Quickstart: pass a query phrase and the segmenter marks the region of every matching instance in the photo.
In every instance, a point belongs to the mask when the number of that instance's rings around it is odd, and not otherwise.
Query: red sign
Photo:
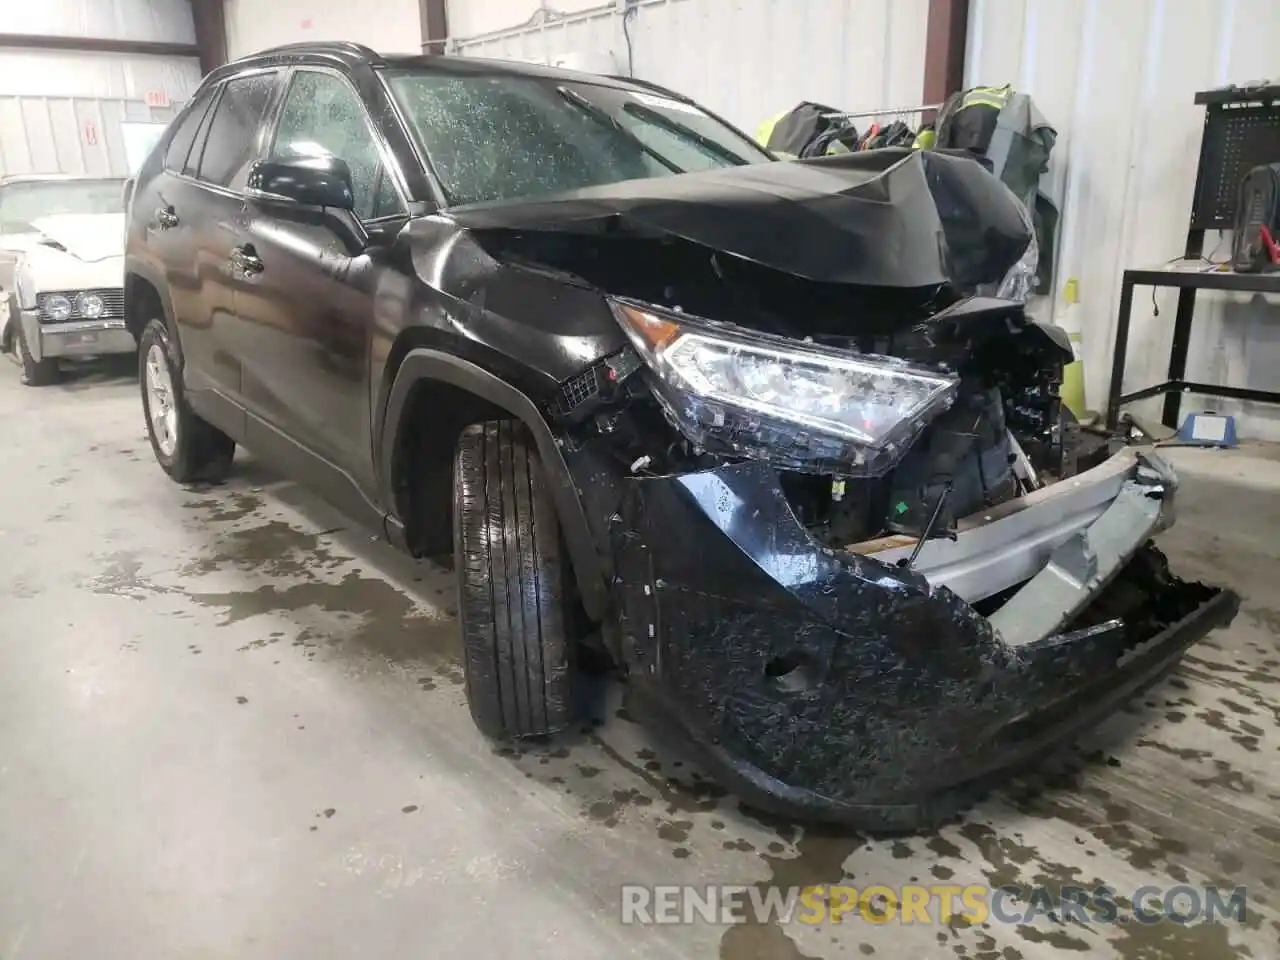
[[[98,135],[96,125],[92,122],[86,122],[84,129],[84,137],[86,145],[96,145],[98,141]]]
[[[300,25],[301,29],[308,30],[312,29],[313,25],[313,22],[311,18],[306,19],[302,20]]]
[[[148,91],[145,95],[145,101],[149,107],[158,108],[166,108],[170,106],[170,99],[166,91],[162,90]]]

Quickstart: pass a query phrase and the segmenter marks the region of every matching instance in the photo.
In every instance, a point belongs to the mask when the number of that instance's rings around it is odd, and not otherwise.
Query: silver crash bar
[[[1032,579],[991,618],[1009,643],[1021,636],[1036,640],[1048,632],[1037,632],[1040,619],[1064,621],[1088,599],[1149,537],[1171,524],[1177,477],[1170,464],[1152,453],[1131,448],[1122,450],[1097,467],[957,522],[957,539],[931,539],[922,548],[913,568],[935,586],[945,586],[970,603]],[[917,540],[901,535],[850,545],[847,550],[891,565],[910,557]]]

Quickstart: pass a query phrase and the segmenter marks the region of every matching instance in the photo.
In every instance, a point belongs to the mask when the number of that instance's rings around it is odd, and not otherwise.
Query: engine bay
[[[779,479],[795,515],[819,542],[834,548],[888,534],[944,537],[957,521],[1069,475],[1078,469],[1073,426],[1058,397],[1064,365],[1073,358],[1064,332],[1027,317],[1020,304],[981,298],[960,298],[945,289],[890,290],[818,283],[753,264],[744,264],[679,240],[619,236],[588,244],[565,234],[512,234],[487,238],[503,260],[541,271],[552,270],[574,281],[677,311],[859,355],[893,357],[953,374],[960,382],[951,406],[925,425],[890,470],[869,477],[858,471],[796,469],[779,456]],[[572,442],[599,435],[631,474],[657,475],[709,469],[734,458],[690,442],[655,398],[644,361],[633,350],[623,350],[563,384],[553,412]],[[743,455],[761,460],[758,449]]]

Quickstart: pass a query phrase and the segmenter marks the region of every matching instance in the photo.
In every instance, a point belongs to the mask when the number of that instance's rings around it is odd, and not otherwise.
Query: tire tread
[[[492,421],[468,427],[461,437],[455,461],[455,548],[459,585],[459,616],[462,624],[466,689],[474,720],[485,734],[497,738],[548,735],[566,727],[570,719],[569,668],[563,555],[554,510],[532,439],[523,425],[509,421]]]

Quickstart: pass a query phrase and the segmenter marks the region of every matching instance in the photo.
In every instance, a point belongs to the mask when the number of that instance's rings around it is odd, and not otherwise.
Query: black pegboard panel
[[[1280,102],[1265,104],[1234,105],[1228,104],[1207,106],[1196,193],[1192,207],[1191,230],[1229,230],[1234,223],[1239,187],[1244,176],[1253,166],[1280,161]]]

